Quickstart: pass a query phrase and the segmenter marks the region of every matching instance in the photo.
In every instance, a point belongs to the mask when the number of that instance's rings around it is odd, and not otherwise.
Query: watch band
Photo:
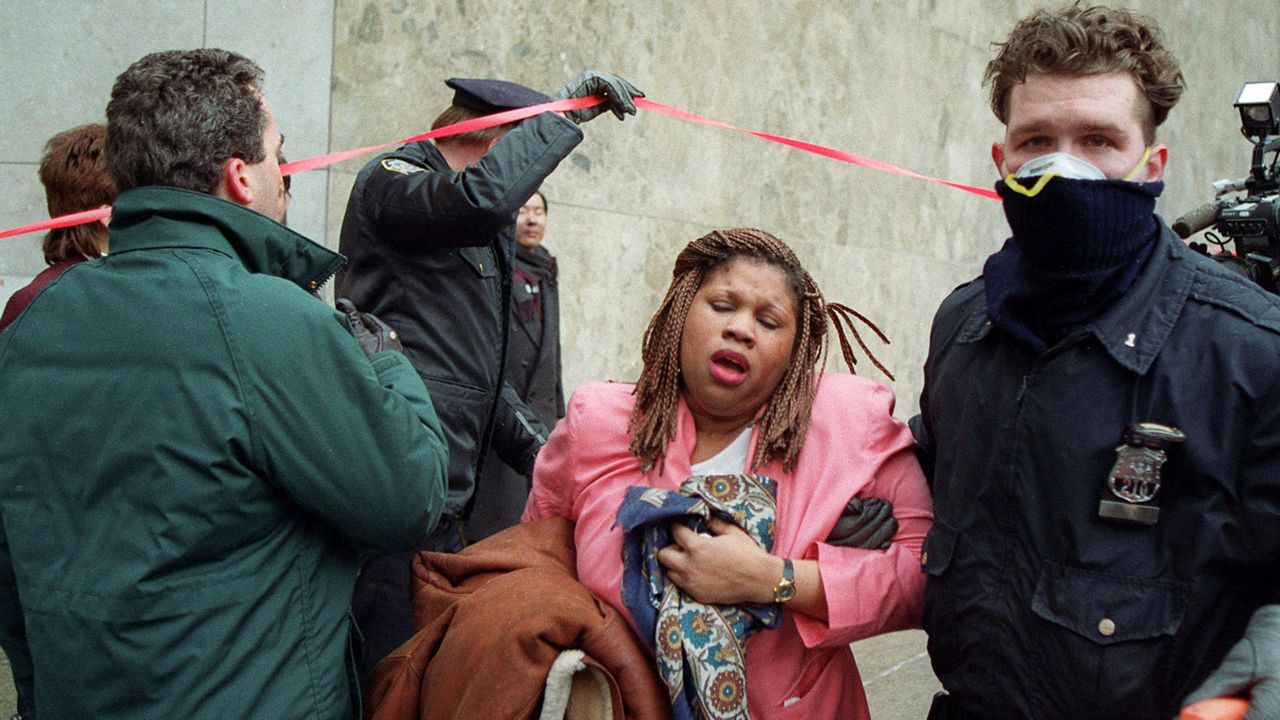
[[[774,601],[777,603],[785,603],[794,598],[795,594],[794,566],[791,559],[787,558],[784,561],[782,577],[774,588]]]

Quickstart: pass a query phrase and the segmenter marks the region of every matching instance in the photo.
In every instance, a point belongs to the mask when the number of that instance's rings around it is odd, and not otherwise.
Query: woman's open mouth
[[[750,367],[750,363],[745,356],[732,350],[722,349],[712,355],[710,361],[710,373],[713,379],[720,383],[731,386],[737,386],[746,380]]]

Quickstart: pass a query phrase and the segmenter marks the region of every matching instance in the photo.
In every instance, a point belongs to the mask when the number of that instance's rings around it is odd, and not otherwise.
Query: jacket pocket
[[[1041,572],[1032,602],[1032,610],[1039,617],[1100,645],[1170,636],[1176,634],[1186,610],[1189,585],[1159,580],[1130,578],[1046,563]]]
[[[922,614],[922,626],[928,635],[928,650],[936,666],[945,669],[956,662],[957,653],[956,648],[958,608],[966,590],[965,580],[973,580],[950,572],[959,532],[936,518],[923,543],[921,555],[921,570],[927,575]],[[967,589],[973,590],[971,582]]]
[[[497,262],[493,252],[486,246],[484,247],[465,247],[457,249],[459,256],[477,277],[488,279],[497,277]]]
[[[455,497],[469,492],[472,487],[479,446],[486,428],[493,396],[480,388],[465,384],[437,378],[424,376],[424,381],[441,424],[449,451],[448,475],[452,493]],[[461,508],[449,507],[449,512],[457,512]]]
[[[950,566],[958,533],[952,528],[941,522],[935,522],[928,533],[922,546],[921,563],[921,568],[924,573],[934,577],[942,577]]]
[[[1132,709],[1162,707],[1168,703],[1169,678],[1180,675],[1170,665],[1175,653],[1178,633],[1189,602],[1190,584],[1156,579],[1126,577],[1045,562],[1040,572],[1029,610],[1044,623],[1029,625],[1025,640],[1037,658],[1041,677],[1089,678],[1090,699],[1054,695],[1064,692],[1062,683],[1045,683],[1041,689],[1049,707],[1091,707],[1095,715],[1109,717],[1132,716]],[[1068,687],[1081,688],[1079,683],[1064,683]]]

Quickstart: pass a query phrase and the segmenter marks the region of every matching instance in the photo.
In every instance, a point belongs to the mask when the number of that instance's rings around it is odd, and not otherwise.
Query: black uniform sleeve
[[[920,395],[919,403],[920,413],[909,419],[908,424],[916,444],[916,456],[931,490],[933,485],[936,451],[931,427],[932,421],[929,412],[929,399],[931,384],[932,361],[934,357],[936,333],[931,333],[930,350],[924,369],[924,381]]]
[[[533,412],[522,401],[511,386],[504,382],[498,403],[492,439],[492,448],[503,461],[519,474],[527,475],[531,473],[537,453],[546,441],[549,431]]]
[[[573,123],[554,113],[546,113],[526,120],[505,136],[475,164],[463,171],[429,170],[415,166],[391,155],[374,168],[364,187],[364,202],[370,220],[379,236],[397,244],[429,242],[457,246],[479,246],[489,244],[497,233],[513,223],[520,207],[582,139],[582,132]]]
[[[932,488],[932,482],[935,457],[931,434],[928,428],[923,412],[911,418],[908,423],[916,444],[916,455],[928,483]],[[923,409],[924,402],[923,394],[921,404]]]
[[[1242,494],[1237,503],[1244,513],[1247,530],[1242,536],[1250,539],[1260,562],[1274,570],[1280,570],[1280,375],[1273,372],[1271,376],[1275,378],[1270,389],[1257,404],[1249,427],[1250,435],[1240,473]],[[1267,603],[1280,603],[1280,574],[1273,574],[1269,577],[1257,579],[1260,583],[1265,582]]]

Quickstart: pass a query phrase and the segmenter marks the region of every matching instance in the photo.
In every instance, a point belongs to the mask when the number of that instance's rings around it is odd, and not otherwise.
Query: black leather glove
[[[825,542],[829,544],[855,548],[888,550],[891,538],[897,533],[898,524],[892,513],[892,504],[885,499],[853,497],[849,500]]]
[[[403,348],[396,332],[384,322],[372,314],[358,311],[352,302],[346,298],[339,298],[335,304],[336,309],[345,314],[349,321],[353,335],[367,356],[386,350],[402,352]]]
[[[1183,700],[1183,707],[1208,698],[1237,696],[1249,698],[1250,707],[1245,720],[1280,719],[1280,605],[1265,605],[1256,610],[1245,631],[1243,638],[1230,649],[1220,666],[1194,691]]]
[[[644,93],[640,91],[627,81],[613,74],[587,70],[559,90],[555,95],[555,99],[579,98],[600,95],[605,96],[605,102],[588,108],[565,112],[567,117],[577,124],[581,124],[595,118],[606,110],[610,110],[620,121],[628,114],[634,115],[636,110],[633,98],[644,97]]]

